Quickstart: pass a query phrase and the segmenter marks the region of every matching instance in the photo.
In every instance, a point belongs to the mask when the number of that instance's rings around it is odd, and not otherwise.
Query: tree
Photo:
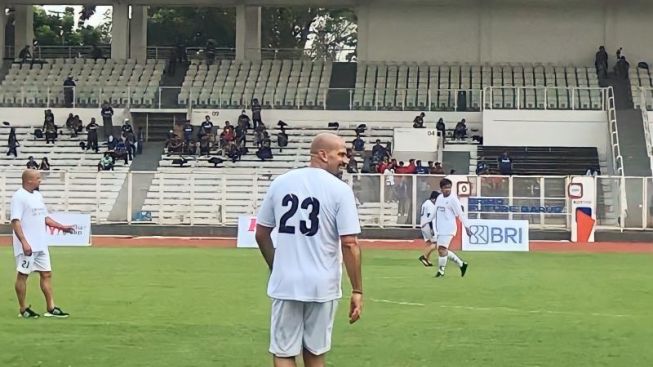
[[[188,47],[204,47],[209,39],[213,39],[217,48],[235,48],[235,8],[219,8],[163,7],[150,7],[148,11],[148,44],[162,46],[170,46],[182,44]]]
[[[108,43],[110,39],[109,25],[106,24],[106,13],[105,16],[105,24],[95,27],[89,25],[85,26],[81,23],[75,24],[74,17],[74,8],[70,7],[66,7],[63,13],[47,13],[44,8],[35,5],[33,22],[35,38],[41,46],[56,45],[62,45],[77,46]]]

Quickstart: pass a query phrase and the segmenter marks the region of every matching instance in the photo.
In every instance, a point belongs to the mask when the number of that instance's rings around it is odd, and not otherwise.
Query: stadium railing
[[[73,177],[82,175],[77,169],[73,172],[61,171],[47,173],[41,186],[49,210],[91,213],[94,223],[115,223],[177,225],[236,225],[240,215],[254,215],[275,173],[231,173],[222,169],[195,170],[179,169],[154,172],[129,172],[123,187],[102,185],[113,172],[107,171],[96,173],[95,184],[86,184],[83,191],[71,184]],[[469,217],[487,219],[525,219],[536,229],[570,229],[569,201],[564,194],[570,177],[560,176],[481,176],[469,175],[468,180],[471,184],[471,198],[479,198],[476,205],[469,208]],[[428,175],[394,175],[394,185],[390,185],[387,177],[377,174],[347,174],[343,179],[352,186],[358,202],[361,221],[364,226],[376,228],[418,228],[420,206],[444,176]],[[602,229],[653,229],[653,177],[596,176],[597,198],[597,228]],[[7,224],[10,216],[10,198],[19,185],[20,169],[7,169],[0,172],[1,221]],[[619,199],[625,190],[640,201],[621,218]]]

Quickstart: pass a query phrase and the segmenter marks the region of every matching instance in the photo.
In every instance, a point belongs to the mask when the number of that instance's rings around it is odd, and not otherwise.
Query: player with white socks
[[[468,235],[470,235],[470,231],[468,223],[459,200],[456,195],[451,192],[452,184],[450,180],[445,178],[440,181],[441,195],[437,197],[435,204],[436,212],[434,222],[434,230],[437,235],[437,244],[439,257],[438,260],[438,270],[435,276],[440,277],[445,276],[445,268],[449,259],[459,266],[461,272],[461,276],[465,276],[468,264],[459,258],[453,251],[449,251],[448,248],[453,238],[457,231],[456,216],[460,219]]]
[[[420,221],[421,231],[426,247],[422,255],[417,259],[425,266],[430,267],[434,265],[430,261],[430,256],[436,249],[436,234],[433,227],[433,221],[435,214],[435,204],[437,197],[441,194],[437,191],[433,191],[430,196],[430,198],[423,203],[421,209]]]

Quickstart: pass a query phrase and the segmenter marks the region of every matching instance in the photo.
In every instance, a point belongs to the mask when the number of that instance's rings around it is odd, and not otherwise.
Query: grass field
[[[464,253],[471,266],[465,279],[450,264],[446,279],[437,279],[417,262],[415,251],[365,250],[364,259],[365,308],[361,322],[349,326],[346,319],[347,303],[341,303],[335,327],[333,348],[328,357],[329,366],[625,366],[653,366],[653,256],[649,254],[630,254]],[[271,360],[267,352],[269,316],[269,303],[265,294],[267,272],[258,251],[229,249],[130,249],[116,248],[52,249],[57,304],[73,315],[68,320],[18,320],[13,289],[14,265],[10,248],[0,248],[0,366],[90,367],[123,366],[268,366]],[[45,311],[37,279],[30,279],[28,300],[39,313]]]

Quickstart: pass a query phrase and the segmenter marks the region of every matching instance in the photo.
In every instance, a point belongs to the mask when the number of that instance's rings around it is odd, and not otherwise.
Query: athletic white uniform
[[[24,274],[29,274],[34,271],[51,271],[51,266],[48,248],[45,218],[49,215],[43,200],[42,195],[36,190],[31,193],[23,188],[19,188],[14,194],[11,201],[11,220],[19,219],[25,237],[32,250],[32,256],[25,256],[23,253],[22,245],[14,232],[13,235],[13,245],[17,271]]]
[[[272,299],[271,332],[270,352],[279,357],[299,356],[304,348],[317,355],[325,353],[331,348],[331,336],[337,301],[341,297],[342,259],[340,236],[359,234],[361,230],[353,191],[348,185],[323,169],[308,167],[294,170],[280,176],[273,181],[258,212],[257,223],[263,226],[278,229],[278,235],[275,242],[276,249],[267,292]]]
[[[464,226],[468,226],[466,217],[462,210],[461,203],[455,194],[451,193],[447,198],[442,195],[438,196],[435,203],[435,210],[434,229],[437,234],[437,245],[448,248],[451,241],[457,230],[456,217],[460,218]]]
[[[435,216],[435,204],[429,199],[422,203],[420,220],[421,232],[424,240],[435,244],[436,239],[436,235],[434,231],[433,225],[433,221]]]

